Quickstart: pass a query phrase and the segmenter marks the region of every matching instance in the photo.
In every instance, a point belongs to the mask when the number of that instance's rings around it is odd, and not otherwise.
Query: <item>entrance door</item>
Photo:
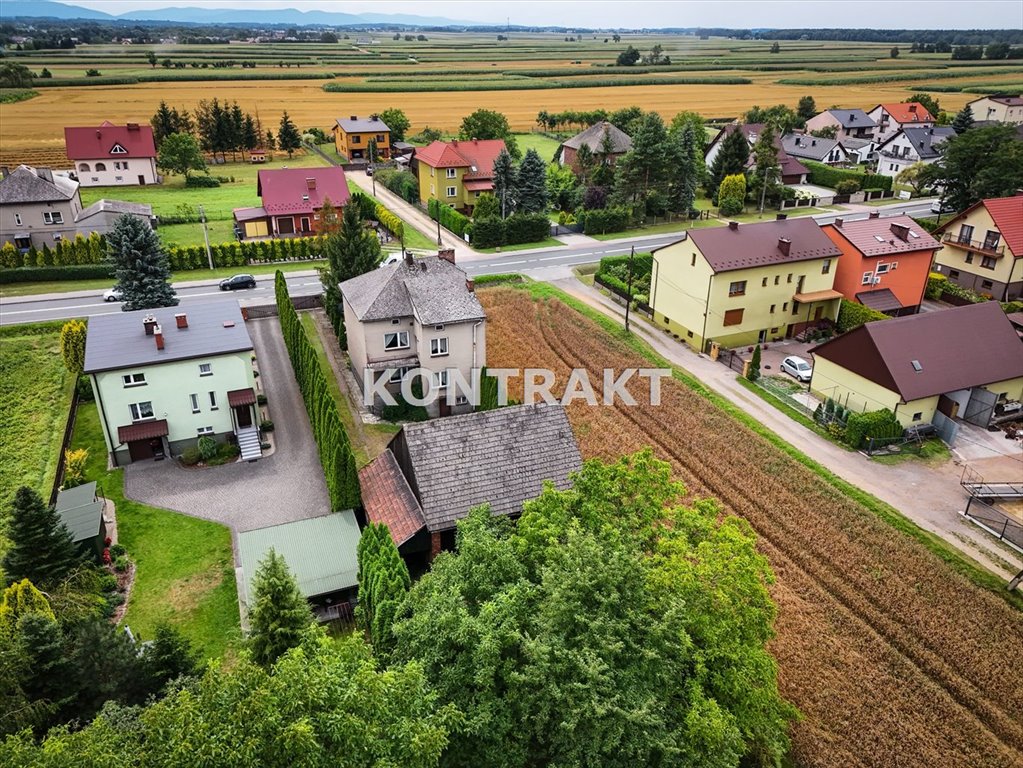
[[[819,307],[815,310],[814,317],[814,321],[820,321],[822,317],[823,311],[823,307]]]
[[[238,428],[241,429],[247,428],[252,426],[252,420],[251,407],[247,405],[245,406],[239,406],[235,408],[235,412]]]
[[[134,462],[154,458],[155,454],[154,447],[149,440],[137,440],[128,442],[130,459]]]
[[[145,177],[144,175],[140,174],[138,176],[138,183],[143,186],[146,184]]]
[[[310,232],[310,219],[307,217],[303,217],[300,219],[301,231],[304,235]]]
[[[764,329],[759,332],[758,337],[758,343],[762,344],[766,342],[768,333],[767,329]]]

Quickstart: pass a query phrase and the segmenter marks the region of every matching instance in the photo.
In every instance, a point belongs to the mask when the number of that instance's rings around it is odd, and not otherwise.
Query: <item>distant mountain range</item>
[[[256,17],[251,9],[215,9],[191,7],[170,7],[159,9],[134,11],[116,15],[50,0],[5,0],[0,7],[0,18],[30,18],[80,19],[102,21],[153,21],[196,24],[232,24],[250,27],[254,24],[279,25],[359,26],[366,25],[443,26],[484,26],[480,23],[440,17],[399,14],[366,13],[354,14],[314,10],[305,11],[289,8],[260,10]]]

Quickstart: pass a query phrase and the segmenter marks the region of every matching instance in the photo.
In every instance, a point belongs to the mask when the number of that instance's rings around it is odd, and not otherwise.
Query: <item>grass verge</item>
[[[136,564],[136,576],[123,622],[144,639],[152,639],[156,626],[163,621],[178,628],[206,658],[219,658],[241,642],[239,614],[230,531],[225,526],[142,504],[126,498],[123,491],[124,469],[108,470],[106,451],[96,403],[83,403],[79,410],[73,437],[73,447],[89,449],[86,478],[97,480],[100,493],[115,503],[118,538]]]
[[[489,248],[475,248],[476,252],[489,254],[496,253],[505,253],[525,250],[540,249],[565,246],[565,242],[549,237],[541,241]]]
[[[383,201],[375,197],[350,179],[348,179],[349,190],[353,193],[359,193],[373,200],[386,208],[401,219],[404,225],[405,235],[404,246],[412,250],[419,250],[436,253],[437,248],[436,241],[433,235],[429,237],[420,231],[410,222],[403,218]]]

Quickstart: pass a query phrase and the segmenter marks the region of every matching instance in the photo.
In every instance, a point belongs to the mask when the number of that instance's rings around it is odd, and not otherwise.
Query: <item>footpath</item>
[[[958,513],[966,507],[966,495],[959,483],[963,462],[957,458],[938,466],[928,466],[909,458],[898,464],[882,464],[836,445],[798,423],[739,384],[734,370],[678,342],[648,322],[644,316],[634,313],[630,316],[633,332],[673,365],[682,369],[750,415],[763,425],[836,475],[887,503],[922,528],[940,537],[1007,581],[1018,573],[1021,565],[1019,556],[967,521]],[[618,321],[624,321],[624,307],[595,289],[572,277],[550,281],[558,288]]]

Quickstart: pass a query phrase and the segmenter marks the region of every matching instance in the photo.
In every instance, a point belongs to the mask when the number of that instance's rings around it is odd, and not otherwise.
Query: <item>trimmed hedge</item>
[[[26,267],[0,270],[0,284],[7,284],[33,282],[68,281],[114,278],[113,266],[108,264],[59,267]]]
[[[374,218],[397,238],[403,240],[404,236],[404,224],[402,220],[380,203],[377,203],[374,210]]]
[[[219,187],[221,183],[218,177],[207,175],[189,175],[185,177],[185,186],[188,188],[212,188]]]
[[[526,279],[521,275],[516,273],[501,273],[497,274],[480,275],[473,278],[475,286],[521,283]]]
[[[903,428],[891,410],[887,409],[863,413],[850,413],[847,420],[843,438],[848,445],[855,449],[859,449],[868,439],[888,439],[900,437],[903,432]]]
[[[577,220],[583,227],[583,233],[587,235],[602,234],[624,231],[629,225],[632,211],[626,206],[619,206],[601,209],[581,210],[576,213]]]
[[[837,324],[838,333],[845,333],[871,321],[890,319],[889,316],[858,303],[842,299]]]
[[[428,201],[428,213],[433,220],[439,220],[442,226],[462,237],[471,224],[471,220],[450,206],[441,203],[434,199]]]
[[[838,184],[844,181],[855,181],[860,189],[881,189],[891,192],[893,179],[891,177],[875,174],[850,171],[835,168],[804,159],[803,163],[810,172],[808,176],[808,183],[831,188],[837,188]]]
[[[925,290],[925,298],[932,300],[939,300],[944,292],[944,285],[948,282],[948,278],[944,274],[933,272],[929,274],[927,286]]]
[[[653,256],[649,253],[643,253],[634,255],[632,267],[633,271],[632,292],[630,296],[628,289],[628,271],[629,255],[606,257],[602,258],[597,271],[594,276],[594,280],[621,296],[633,299],[642,296],[645,304],[650,291],[653,262]]]
[[[486,248],[544,241],[550,234],[550,221],[544,214],[535,214],[517,213],[503,220],[498,217],[490,217],[474,220],[470,231],[471,241],[475,247]]]

